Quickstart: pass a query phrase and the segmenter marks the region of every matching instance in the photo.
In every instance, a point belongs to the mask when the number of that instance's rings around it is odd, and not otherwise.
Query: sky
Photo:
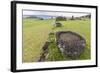
[[[27,10],[23,10],[23,16],[32,16],[30,15],[37,16],[55,16],[53,17],[58,16],[73,17],[71,16],[78,17],[88,15],[89,15],[89,13],[85,13],[75,12],[66,12],[68,11],[64,12],[59,12],[47,11],[33,11]]]

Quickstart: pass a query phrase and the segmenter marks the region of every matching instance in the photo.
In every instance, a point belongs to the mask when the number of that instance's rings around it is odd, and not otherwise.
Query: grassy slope
[[[44,20],[28,19],[24,19],[23,22],[23,62],[33,62],[38,60],[41,53],[41,49],[43,45],[46,41],[48,39],[48,35],[51,31],[52,33],[53,24],[53,20]],[[64,25],[62,26],[64,27],[56,28],[53,30],[54,32],[62,30],[69,31],[77,32],[78,33],[83,36],[86,40],[87,44],[85,51],[80,57],[80,59],[89,59],[90,57],[90,21],[88,18],[86,21],[82,20],[74,20],[62,21],[60,22]],[[57,46],[55,46],[55,43],[52,44],[48,47],[52,49],[49,49],[49,53],[48,60],[66,60],[66,58],[60,54],[62,53],[59,52],[59,48],[58,50]],[[69,59],[68,57],[67,59]]]
[[[90,20],[87,19],[87,21],[79,20],[72,20],[74,21],[70,20],[66,21],[61,21],[61,22],[63,25],[63,27],[57,27],[53,30],[56,32],[57,31],[61,31],[59,30],[64,31],[71,31],[76,32],[85,38],[87,43],[84,51],[80,56],[81,57],[77,59],[80,60],[90,59]],[[54,42],[50,44],[49,49],[49,53],[48,60],[51,61],[56,61],[59,60],[57,61],[64,60],[72,60],[68,57],[63,56],[57,47],[55,43],[56,42]]]
[[[51,29],[50,30],[51,26],[49,25],[47,25],[51,23],[52,22],[48,20],[47,22],[43,21],[40,21],[32,19],[24,19],[23,22],[23,60],[24,62],[28,62],[37,61],[37,58],[38,60],[41,52],[41,49],[48,37],[48,33],[49,33]]]

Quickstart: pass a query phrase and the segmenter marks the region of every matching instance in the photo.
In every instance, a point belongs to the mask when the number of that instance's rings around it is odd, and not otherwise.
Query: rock
[[[86,43],[85,39],[81,36],[78,34],[74,32],[68,31],[59,31],[61,32],[57,32],[56,35],[56,40],[58,47],[62,53],[63,54],[66,56],[68,56],[73,59],[75,59],[79,57],[80,55],[84,50]]]
[[[42,53],[38,61],[41,62],[45,61],[46,59],[47,53],[48,55],[48,50],[49,42],[46,42],[42,48]]]
[[[63,25],[59,22],[57,22],[53,25],[55,25],[55,27],[61,27]]]
[[[43,54],[41,55],[39,60],[37,61],[41,62],[45,61],[45,53],[41,53]]]
[[[42,48],[44,52],[45,51],[49,49],[48,48],[49,42],[46,42]]]

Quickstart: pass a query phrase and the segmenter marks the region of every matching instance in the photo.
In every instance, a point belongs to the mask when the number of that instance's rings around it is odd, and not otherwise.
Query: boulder
[[[72,59],[75,59],[79,57],[82,52],[83,52],[86,45],[86,42],[84,38],[78,34],[74,32],[68,31],[58,31],[60,32],[56,32],[56,42],[58,47],[63,55],[68,56]]]
[[[53,25],[55,25],[55,27],[61,27],[63,25],[59,22],[57,22]]]

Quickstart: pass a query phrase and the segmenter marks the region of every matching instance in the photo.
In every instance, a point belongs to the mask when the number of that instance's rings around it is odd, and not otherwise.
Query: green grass
[[[53,24],[54,20],[44,20],[28,19],[23,19],[23,62],[37,62],[37,61],[39,58],[42,51],[42,47],[46,41],[47,41],[49,37],[49,33],[51,32],[64,31],[72,31],[77,33],[84,37],[86,39],[86,43],[87,43],[86,47],[83,53],[83,55],[82,53],[79,59],[81,60],[86,59],[90,59],[90,49],[91,51],[90,47],[91,49],[90,44],[90,30],[91,32],[90,27],[90,23],[91,25],[90,21],[91,23],[90,19],[86,19],[85,21],[83,20],[72,20],[62,21],[60,22],[64,25],[61,27],[57,27],[53,29]],[[57,47],[55,43],[56,42],[51,43],[49,46],[49,50],[48,61],[55,61],[66,60],[70,60],[69,58],[65,58],[61,53]]]

